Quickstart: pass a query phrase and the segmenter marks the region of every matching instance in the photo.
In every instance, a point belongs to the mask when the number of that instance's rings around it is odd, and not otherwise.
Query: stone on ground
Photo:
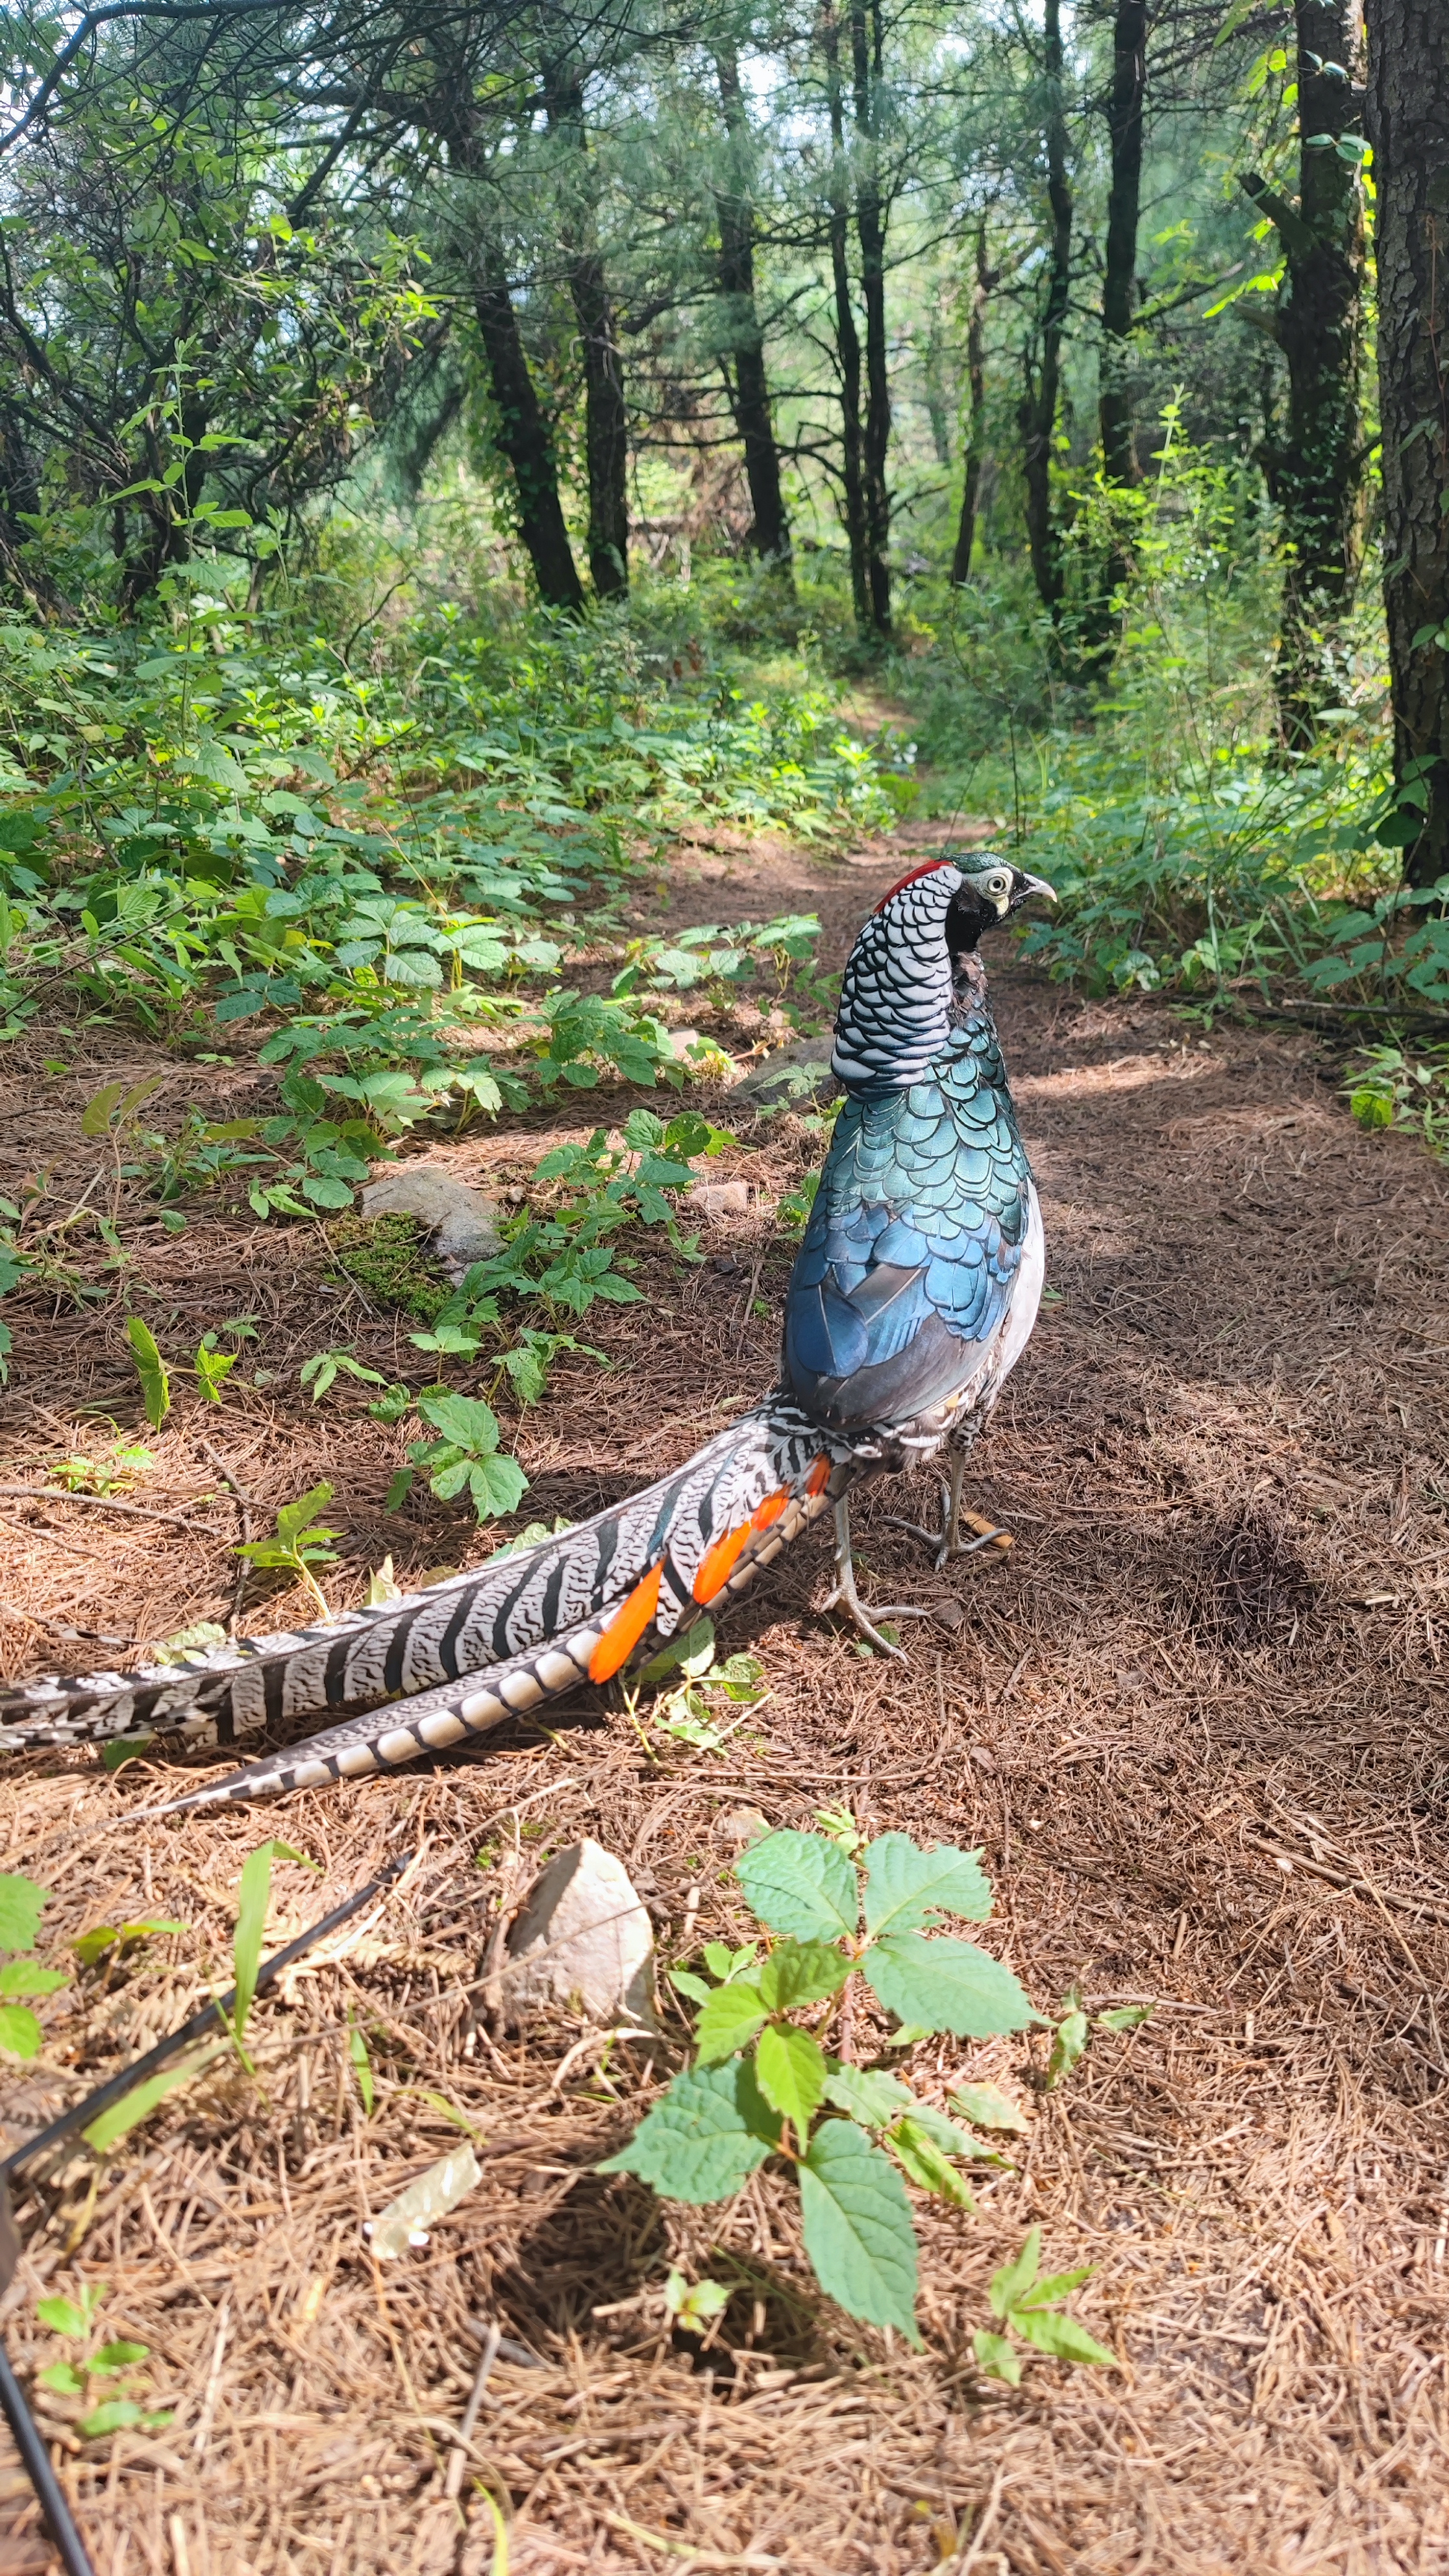
[[[496,1257],[501,1248],[495,1204],[483,1192],[424,1162],[392,1168],[363,1188],[362,1209],[369,1218],[391,1214],[413,1217],[433,1235],[436,1254],[457,1280],[472,1263]]]
[[[548,2006],[580,2007],[597,2024],[622,2019],[651,2030],[656,2026],[653,1936],[649,1916],[621,1861],[590,1838],[557,1854],[536,1881],[508,1937],[508,1965],[502,1984],[505,2014],[511,2022]]]

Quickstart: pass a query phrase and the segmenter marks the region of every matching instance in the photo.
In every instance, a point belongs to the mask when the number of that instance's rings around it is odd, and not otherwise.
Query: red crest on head
[[[955,866],[955,861],[944,859],[925,863],[913,869],[894,884],[880,900],[874,910],[877,915],[907,886],[947,865]]]

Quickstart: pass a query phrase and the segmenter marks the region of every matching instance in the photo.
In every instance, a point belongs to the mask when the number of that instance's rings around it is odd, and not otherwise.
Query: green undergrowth
[[[1113,658],[1093,671],[1081,627],[1042,616],[1023,565],[990,562],[966,591],[922,590],[915,648],[895,665],[895,684],[917,715],[930,811],[993,820],[1001,846],[1055,886],[1057,906],[1026,925],[1022,952],[1054,977],[1094,993],[1165,990],[1211,1014],[1240,994],[1316,996],[1348,1009],[1449,1010],[1449,885],[1406,892],[1399,883],[1402,850],[1415,839],[1427,795],[1413,762],[1395,785],[1379,585],[1370,562],[1347,637],[1323,654],[1317,740],[1308,752],[1284,747],[1271,688],[1282,577],[1274,525],[1248,470],[1191,449],[1175,402],[1166,407],[1152,472],[1138,494],[1111,496],[1133,573],[1118,603]],[[1077,495],[1071,554],[1086,560],[1101,539],[1105,498],[1089,489]]]
[[[348,1211],[327,1225],[327,1241],[339,1271],[384,1306],[406,1313],[429,1326],[453,1293],[452,1283],[440,1264],[429,1254],[423,1229],[415,1218],[390,1213],[371,1219]]]

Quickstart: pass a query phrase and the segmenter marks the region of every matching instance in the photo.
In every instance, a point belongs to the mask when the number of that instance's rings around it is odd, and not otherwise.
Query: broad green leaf
[[[891,2160],[869,2142],[852,2120],[823,2121],[798,2168],[805,2247],[822,2288],[847,2313],[866,2322],[894,2327],[917,2349],[921,2344],[914,2313],[918,2276],[916,2239],[904,2186]]]
[[[756,1985],[741,1980],[709,1991],[695,2030],[700,2065],[710,2065],[725,2060],[747,2045],[763,2025],[768,2015],[760,1992]]]
[[[278,1512],[276,1520],[276,1541],[283,1549],[296,1550],[302,1541],[313,1543],[324,1544],[338,1535],[335,1530],[316,1525],[314,1516],[332,1500],[333,1486],[324,1481]],[[248,1552],[239,1548],[238,1553]]]
[[[1021,2336],[1038,2350],[1056,2359],[1075,2364],[1116,2368],[1116,2357],[1072,2318],[1059,2312],[1017,2308],[1010,2313],[1010,2323]]]
[[[992,2276],[988,2294],[992,2313],[999,2318],[1005,2318],[1035,2282],[1039,2271],[1041,2228],[1035,2225],[1030,2231],[1019,2254]]]
[[[707,1981],[690,1970],[672,1967],[668,1972],[670,1983],[677,1991],[692,2001],[701,2004],[709,2002],[713,1990]]]
[[[974,1920],[986,1920],[991,1910],[991,1887],[981,1868],[979,1852],[966,1853],[941,1844],[923,1852],[906,1834],[890,1833],[870,1843],[860,1857],[866,1872],[865,1925],[871,1935],[922,1929],[938,1921],[943,1913]]]
[[[149,1732],[137,1735],[109,1739],[101,1748],[103,1766],[108,1774],[114,1774],[130,1760],[141,1758],[151,1740]]]
[[[1061,2274],[1041,2277],[1018,2299],[1019,2308],[1038,2308],[1058,2304],[1094,2275],[1096,2267],[1089,2264]]]
[[[0,2004],[0,2051],[25,2060],[36,2057],[42,2044],[43,2034],[41,2025],[34,2013],[24,2006],[16,2004]]]
[[[476,1463],[471,1468],[468,1483],[479,1521],[508,1514],[515,1510],[528,1486],[528,1479],[517,1460],[508,1456],[498,1455]]]
[[[65,1972],[47,1969],[32,1959],[19,1959],[0,1967],[0,1998],[8,1999],[24,1995],[42,1995],[55,1991],[67,1982]]]
[[[760,2089],[771,2106],[791,2122],[802,2144],[808,2135],[810,2123],[824,2096],[826,2061],[818,2043],[806,2033],[792,2026],[769,2025],[761,2034],[755,2054],[755,2070]]]
[[[771,2013],[795,2010],[836,1993],[846,1982],[854,1965],[833,1946],[820,1942],[800,1943],[788,1939],[779,1943],[760,1968],[758,1979],[760,1995]]]
[[[738,2060],[722,2067],[689,2071],[676,2077],[625,2148],[597,2168],[601,2172],[633,2173],[652,2185],[661,2196],[700,2206],[731,2196],[779,2144],[780,2122],[761,2096],[751,2067]]]
[[[183,1933],[187,1927],[181,1923],[170,1919],[149,1919],[123,1923],[119,1926],[101,1925],[74,1940],[71,1946],[82,1965],[89,1966],[117,1941],[128,1942],[149,1936]]]
[[[91,2284],[82,2291],[83,2304],[79,2306],[64,2296],[53,2296],[37,2301],[36,2313],[40,2323],[49,2330],[74,2339],[87,2337],[104,2292],[104,2285]]]
[[[890,2146],[908,2178],[920,2188],[934,2194],[965,2210],[975,2207],[969,2190],[928,2128],[918,2117],[907,2115],[896,2121],[886,2133],[886,2143]]]
[[[998,2377],[1014,2388],[1020,2385],[1022,2376],[1020,2363],[1008,2339],[984,2329],[977,2329],[973,2338],[974,2353],[979,2367],[985,2374]]]
[[[855,1938],[859,1912],[855,1872],[845,1855],[827,1838],[784,1829],[765,1836],[742,1853],[735,1872],[755,1914],[774,1931],[806,1941]]]
[[[652,1687],[675,1671],[681,1671],[689,1677],[697,1679],[710,1669],[715,1655],[715,1629],[712,1621],[705,1617],[697,1619],[687,1628],[677,1633],[645,1664],[639,1676],[640,1685]]]
[[[82,2134],[95,2152],[104,2153],[152,2112],[170,2093],[202,2072],[227,2046],[221,2041],[209,2045],[197,2054],[161,2071],[130,2091],[91,2122]]]
[[[147,2344],[124,2340],[105,2344],[92,2358],[87,2366],[94,2373],[109,2375],[130,2367],[148,2357],[151,2348]]]
[[[975,1945],[951,1938],[926,1938],[915,1931],[890,1935],[866,1950],[860,1963],[879,2001],[902,2020],[965,2037],[979,2037],[1017,2031],[1039,2020],[1014,1974]]]
[[[82,2375],[72,2364],[60,2362],[48,2366],[37,2374],[38,2384],[66,2397],[82,2397],[85,2392],[85,2381]],[[55,2306],[68,2303],[54,2302]],[[76,2330],[83,2332],[83,2327]]]
[[[153,1335],[143,1319],[133,1316],[127,1319],[125,1330],[140,1379],[144,1406],[148,1422],[153,1430],[160,1430],[170,1409],[169,1376]]]
[[[887,2073],[831,2063],[827,2076],[825,2090],[827,2100],[864,2126],[886,2128],[903,2113],[917,2109],[916,2098],[908,2087]]]
[[[492,1454],[498,1447],[499,1425],[492,1408],[483,1401],[454,1394],[429,1391],[418,1397],[417,1410],[421,1418],[459,1448],[473,1455]]]
[[[234,1981],[233,2030],[238,2043],[243,2038],[255,1992],[262,1951],[270,1892],[271,1871],[274,1860],[292,1861],[313,1870],[319,1866],[287,1843],[273,1837],[248,1855],[241,1874],[237,1920],[234,1937]]]
[[[77,2422],[76,2430],[87,2440],[100,2438],[112,2432],[133,2427],[143,2422],[144,2409],[137,2401],[124,2398],[108,2399]]]
[[[952,2105],[971,2124],[983,2130],[1026,2134],[1030,2124],[1021,2109],[996,2087],[988,2083],[962,2086],[949,2096]]]
[[[27,1950],[34,1946],[38,1933],[41,1914],[51,1892],[23,1875],[3,1873],[0,1877],[0,1949],[11,1951]]]
[[[1055,2027],[1046,2080],[1048,2089],[1054,2089],[1080,2060],[1089,2044],[1089,2025],[1085,2012],[1073,2010],[1065,2014]]]
[[[1098,2028],[1113,2033],[1128,2032],[1138,2027],[1148,2019],[1154,2007],[1148,2003],[1111,2008],[1094,2016]]]
[[[1002,2161],[981,2146],[980,2142],[934,2107],[919,2101],[911,2103],[909,2116],[943,2153],[951,2156],[972,2158],[994,2163]]]

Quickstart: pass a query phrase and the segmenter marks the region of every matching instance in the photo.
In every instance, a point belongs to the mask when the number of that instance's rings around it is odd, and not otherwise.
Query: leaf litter
[[[1449,2207],[1438,1996],[1447,1966],[1442,1664],[1445,1176],[1404,1139],[1351,1127],[1311,1046],[1220,1027],[1205,1050],[1160,1005],[1101,1006],[1002,976],[998,1002],[1047,1205],[1054,1303],[981,1458],[971,1498],[1017,1537],[1009,1562],[934,1579],[870,1497],[859,1521],[870,1578],[943,1607],[888,1670],[817,1614],[824,1559],[808,1545],[729,1626],[767,1665],[770,1705],[716,1756],[637,1737],[622,1714],[505,1735],[471,1758],[288,1803],[282,1828],[322,1875],[273,1862],[270,1944],[410,1850],[404,1884],[292,1973],[249,2022],[254,2084],[228,2049],[98,2164],[80,2155],[20,2196],[25,2255],[2,2324],[27,2383],[63,2355],[36,2302],[102,2290],[101,2345],[146,2346],[123,2402],[172,2421],[86,2439],[59,2394],[44,2421],[82,2523],[122,2564],[202,2571],[486,2569],[496,2542],[486,2488],[508,2515],[515,2571],[805,2563],[832,2576],[917,2576],[953,2526],[981,2576],[1246,2576],[1449,2567],[1444,2323]],[[823,1807],[865,1832],[982,1849],[998,1896],[991,1941],[1054,2025],[1081,2011],[1087,2045],[1047,2091],[1051,2033],[892,2052],[868,2007],[855,2040],[945,2114],[997,2121],[971,2174],[974,2217],[919,2199],[921,2355],[843,2318],[813,2294],[795,2201],[757,2170],[725,2207],[662,2208],[639,2182],[598,2176],[668,2075],[642,2043],[598,2041],[553,2088],[580,2024],[508,2032],[487,2002],[492,1940],[550,1850],[589,1833],[620,1854],[653,1911],[666,1962],[747,1943],[730,1823],[745,1802],[772,1828],[811,1832]],[[270,1819],[230,1814],[125,1828],[150,1780],[217,1757],[182,1753],[110,1776],[85,1753],[6,1762],[7,1865],[54,1889],[41,1946],[58,1957],[96,1924],[184,1923],[87,1965],[45,2010],[45,2055],[6,2077],[9,2143],[162,2035],[228,1979],[240,1868]],[[275,1377],[209,1414],[258,1528],[324,1480],[345,1535],[328,1596],[351,1599],[390,1550],[403,1580],[480,1543],[465,1518],[423,1502],[382,1514],[398,1441],[363,1412],[311,1407],[296,1370],[324,1336],[311,1244],[202,1224],[155,1248],[153,1275],[200,1333],[245,1305]],[[614,1370],[563,1369],[526,1430],[531,1508],[576,1518],[687,1450],[769,1374],[774,1330],[734,1288],[659,1261],[637,1273],[651,1302],[599,1327]],[[76,1632],[157,1636],[230,1610],[240,1511],[172,1410],[144,1489],[216,1535],[121,1521],[84,1537],[38,1502],[10,1507],[4,1647],[10,1670],[99,1660]],[[19,1453],[80,1448],[86,1398],[134,1423],[136,1370],[89,1317],[59,1316],[0,1411]],[[1071,2371],[1019,2342],[1021,2390],[982,2373],[973,2338],[1000,2328],[990,2290],[1040,2228],[1040,2280],[1095,2267],[1071,2306],[1120,2369]],[[360,2230],[458,2147],[463,2121],[482,2179],[415,2247],[379,2269]],[[792,1186],[817,1140],[784,1117],[740,1164],[757,1188]],[[809,862],[790,882],[846,936],[869,885]],[[468,2441],[463,2532],[445,2478],[487,2333],[502,2341]],[[6,2565],[45,2567],[26,2488],[0,2472]],[[393,1320],[350,1309],[340,1341],[395,1378]],[[1332,1283],[1348,1263],[1372,1288],[1372,1331],[1347,1330]],[[789,1253],[761,1231],[759,1293],[777,1295]],[[670,2277],[727,2291],[684,2324]],[[254,1583],[249,1625],[307,1613]],[[516,1135],[469,1152],[506,1172]]]

